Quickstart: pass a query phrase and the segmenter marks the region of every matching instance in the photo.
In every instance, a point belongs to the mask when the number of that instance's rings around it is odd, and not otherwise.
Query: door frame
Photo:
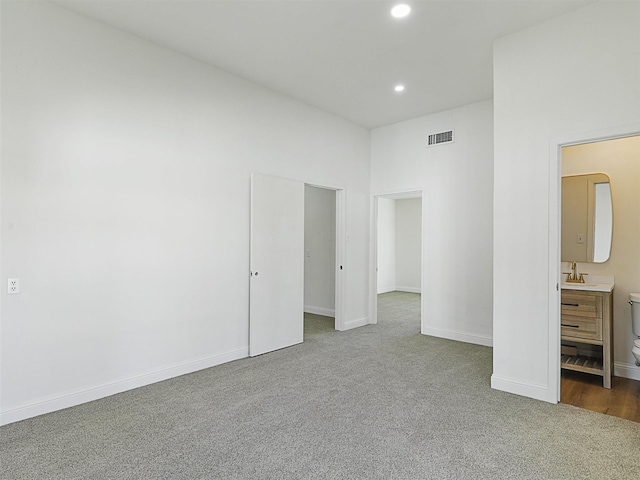
[[[369,284],[370,296],[369,305],[370,317],[369,324],[377,324],[377,279],[378,235],[378,199],[381,198],[399,197],[394,199],[410,198],[413,195],[419,194],[421,199],[421,262],[420,267],[421,271],[420,275],[421,283],[421,304],[420,325],[421,333],[423,333],[425,326],[425,296],[422,292],[425,281],[425,271],[424,267],[425,261],[425,237],[424,233],[425,217],[425,202],[424,189],[420,187],[404,189],[376,193],[371,196],[370,241],[370,286]]]
[[[345,319],[344,312],[345,296],[344,291],[346,284],[344,277],[346,269],[345,261],[346,241],[346,211],[345,188],[337,186],[307,181],[304,181],[304,185],[316,188],[334,191],[336,196],[335,209],[335,277],[334,286],[335,293],[334,318],[335,330],[341,331],[345,330]]]
[[[603,130],[578,133],[550,139],[549,162],[549,223],[548,306],[549,331],[548,344],[549,359],[548,364],[548,376],[549,380],[548,401],[552,403],[559,403],[561,391],[560,332],[560,303],[561,265],[561,189],[562,167],[562,147],[592,143],[640,135],[640,123]]]

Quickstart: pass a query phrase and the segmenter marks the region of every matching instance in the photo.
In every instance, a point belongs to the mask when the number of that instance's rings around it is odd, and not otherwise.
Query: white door
[[[250,356],[254,356],[303,342],[304,260],[304,182],[252,173],[251,192],[250,311],[250,328],[249,351]]]

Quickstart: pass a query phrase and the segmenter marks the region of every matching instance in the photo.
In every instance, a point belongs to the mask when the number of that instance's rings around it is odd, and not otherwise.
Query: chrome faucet
[[[577,262],[573,261],[575,262],[571,262],[572,264],[571,268],[572,272],[564,272],[562,273],[567,275],[567,277],[566,282],[571,283],[585,283],[584,276],[589,274],[578,274],[577,269]]]

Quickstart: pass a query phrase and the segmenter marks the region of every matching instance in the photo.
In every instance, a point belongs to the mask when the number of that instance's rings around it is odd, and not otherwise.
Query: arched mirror
[[[612,241],[613,213],[610,180],[605,173],[568,176],[562,177],[562,228],[561,261],[574,262],[604,263],[609,259]]]

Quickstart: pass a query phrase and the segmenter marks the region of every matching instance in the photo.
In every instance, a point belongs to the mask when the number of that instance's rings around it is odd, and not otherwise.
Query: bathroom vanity
[[[613,364],[612,348],[613,290],[613,283],[586,284],[574,283],[563,283],[561,294],[561,337],[562,343],[561,368],[603,376],[603,388],[611,388],[611,380]]]
[[[596,276],[578,272],[578,263],[604,263],[609,260],[613,238],[613,212],[610,179],[604,172],[562,176],[562,199],[561,260],[569,263],[571,271],[562,271],[567,275],[566,281],[562,283],[561,300],[561,368],[602,376],[604,388],[610,388],[613,365],[612,348],[613,297],[614,276]]]

